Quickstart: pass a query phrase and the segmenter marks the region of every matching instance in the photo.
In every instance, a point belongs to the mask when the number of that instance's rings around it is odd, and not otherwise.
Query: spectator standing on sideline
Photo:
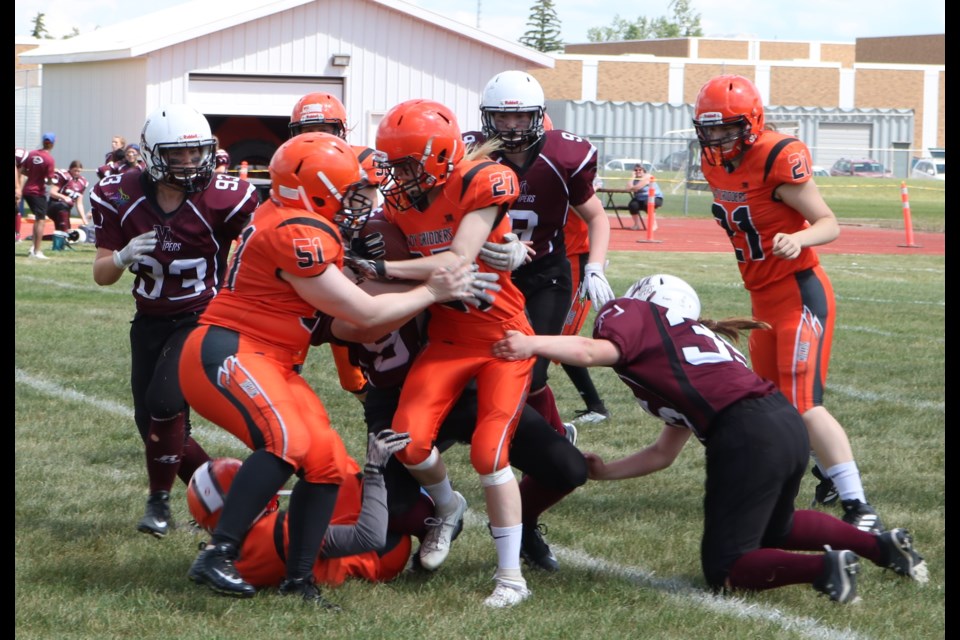
[[[22,178],[20,167],[27,154],[27,149],[15,148],[15,243],[22,242],[20,234],[23,210]]]
[[[496,74],[485,86],[481,99],[482,132],[469,132],[463,137],[468,144],[477,144],[485,140],[499,140],[503,147],[492,154],[494,160],[514,170],[520,182],[521,192],[509,211],[513,232],[521,242],[529,242],[533,252],[532,261],[510,265],[513,281],[523,294],[532,327],[537,334],[556,335],[561,334],[573,293],[570,264],[565,247],[564,228],[570,207],[587,223],[589,238],[589,257],[584,269],[586,290],[596,308],[614,296],[604,274],[610,231],[609,220],[593,187],[596,170],[596,148],[588,141],[563,130],[544,131],[544,93],[537,80],[523,71],[512,70]],[[528,402],[562,434],[568,430],[559,414],[554,395],[548,384],[549,359],[539,358],[535,364]],[[595,404],[580,420],[591,414],[608,415],[605,407]]]
[[[56,171],[50,189],[48,207],[48,215],[54,223],[56,231],[69,232],[71,228],[70,216],[75,205],[83,225],[87,225],[89,221],[83,202],[83,195],[89,184],[86,178],[82,174],[83,166],[80,160],[74,160],[66,171]]]
[[[110,175],[95,185],[91,197],[97,252],[93,267],[93,279],[101,287],[117,283],[128,269],[134,275],[131,289],[137,309],[130,327],[131,383],[135,422],[144,446],[150,497],[136,529],[162,539],[170,528],[170,492],[177,476],[186,484],[195,470],[210,458],[190,434],[189,409],[179,386],[177,368],[182,343],[223,281],[228,252],[259,201],[252,185],[235,177],[213,174],[215,145],[207,119],[192,106],[170,103],[151,112],[143,125],[140,145],[145,155],[147,169]]]
[[[824,502],[833,484],[841,502],[845,521],[866,531],[883,531],[881,520],[865,496],[860,474],[846,432],[823,404],[837,308],[832,285],[813,247],[831,242],[841,233],[836,217],[822,197],[813,179],[811,152],[799,139],[765,129],[762,99],[754,83],[740,75],[720,75],[703,84],[695,104],[694,124],[702,151],[701,168],[714,196],[712,214],[730,238],[746,290],[750,292],[753,316],[773,327],[772,331],[752,332],[749,341],[750,364],[759,375],[773,381],[799,411],[807,427],[822,481],[814,500]]]
[[[342,102],[334,95],[324,92],[312,92],[301,97],[294,106],[288,126],[291,137],[304,133],[319,132],[334,135],[346,141],[348,131],[346,109]],[[368,389],[368,382],[361,369],[350,362],[346,347],[331,342],[330,347],[337,370],[341,387],[355,395],[363,403]],[[374,149],[360,145],[351,145],[367,176],[368,186],[364,194],[374,202],[378,201],[378,188],[381,178],[377,169],[374,165]],[[357,229],[341,228],[342,238],[346,246],[350,247],[354,241]]]
[[[598,454],[586,453],[592,480],[614,480],[640,477],[666,468],[675,460],[692,433],[705,446],[706,468],[701,565],[707,584],[716,591],[763,590],[794,584],[807,584],[836,602],[854,602],[860,556],[922,584],[928,580],[927,565],[912,545],[912,536],[903,528],[877,534],[864,531],[822,512],[807,510],[795,511],[794,503],[806,469],[810,449],[806,426],[797,411],[771,381],[761,378],[747,366],[745,357],[723,338],[736,340],[742,330],[770,330],[767,324],[743,317],[716,321],[700,319],[700,301],[691,286],[676,276],[657,274],[638,281],[623,296],[606,305],[596,317],[592,339],[576,336],[527,336],[512,331],[493,348],[495,353],[510,360],[538,355],[585,366],[611,366],[645,410],[665,423],[655,443],[622,459],[606,464]],[[819,551],[826,548],[826,554],[790,553],[784,550]]]
[[[475,377],[478,396],[477,421],[470,448],[471,465],[479,475],[498,558],[494,591],[483,604],[498,609],[515,605],[531,596],[520,567],[522,520],[520,493],[509,459],[509,449],[529,387],[533,362],[499,363],[490,352],[491,345],[507,328],[533,333],[524,311],[523,295],[510,279],[500,278],[501,289],[494,304],[480,309],[462,304],[432,305],[427,344],[409,368],[392,426],[398,432],[412,434],[411,444],[396,455],[435,502],[438,522],[421,545],[418,559],[426,570],[436,570],[447,557],[455,528],[467,507],[466,499],[453,489],[443,460],[435,444],[436,436],[455,399]],[[377,133],[378,161],[385,175],[381,186],[386,217],[404,232],[411,255],[423,257],[393,261],[368,261],[363,267],[365,277],[423,280],[434,268],[452,266],[461,258],[473,263],[486,241],[502,243],[511,226],[507,211],[520,193],[516,172],[485,157],[495,143],[476,148],[474,159],[465,156],[462,134],[453,112],[441,103],[415,98],[392,107],[380,122]],[[508,273],[505,269],[495,270],[481,263],[480,271]]]
[[[22,196],[34,215],[32,246],[28,253],[28,257],[44,260],[48,259],[42,251],[42,240],[44,233],[47,205],[47,185],[52,181],[55,171],[55,161],[51,154],[55,144],[56,136],[52,131],[42,134],[42,145],[40,149],[30,151],[26,156],[20,166],[20,172],[26,178],[22,184]]]
[[[187,577],[225,595],[251,597],[257,589],[244,580],[234,564],[250,526],[294,473],[298,476],[291,493],[285,576],[278,589],[282,595],[296,595],[323,608],[332,608],[315,585],[312,570],[333,512],[339,489],[350,471],[346,449],[320,400],[300,374],[310,345],[311,321],[318,311],[341,316],[360,327],[390,331],[435,302],[459,299],[468,296],[469,270],[463,259],[430,274],[425,283],[404,292],[370,297],[342,274],[343,247],[334,217],[369,214],[373,202],[362,194],[367,180],[351,148],[342,140],[326,133],[308,133],[289,140],[279,147],[270,161],[271,198],[258,207],[231,260],[227,278],[185,343],[179,367],[180,384],[192,408],[239,439],[252,450],[235,477],[210,543],[200,551]]]
[[[104,162],[108,163],[116,159],[117,154],[115,153],[118,151],[122,152],[126,149],[127,145],[125,137],[116,135],[111,140],[111,149],[106,153]]]
[[[632,230],[641,230],[641,220],[640,215],[647,213],[649,193],[649,187],[652,181],[654,189],[654,208],[661,208],[664,199],[661,188],[652,175],[647,172],[642,164],[636,164],[629,187],[633,192],[631,199],[628,203],[628,208],[633,220]],[[656,231],[658,226],[655,219],[652,231]]]

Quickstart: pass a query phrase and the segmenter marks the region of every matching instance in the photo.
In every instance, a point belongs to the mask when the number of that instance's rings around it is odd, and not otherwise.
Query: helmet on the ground
[[[464,144],[456,117],[449,108],[433,100],[416,99],[403,102],[390,109],[379,124],[376,145],[379,155],[377,162],[388,178],[379,186],[384,198],[399,210],[405,210],[420,202],[435,186],[441,185],[446,181],[454,167],[464,156]]]
[[[713,166],[737,161],[749,146],[755,143],[764,130],[764,113],[761,95],[752,81],[740,75],[721,75],[710,80],[701,88],[695,103],[693,123],[701,146],[708,162]],[[709,131],[712,127],[727,127],[733,126],[737,128],[721,138],[711,138]]]
[[[346,112],[345,107],[339,99],[331,94],[320,92],[308,93],[299,99],[294,107],[288,127],[291,137],[303,133],[303,128],[308,126],[327,125],[331,126],[333,130],[327,132],[344,139],[346,138]]]
[[[629,287],[624,296],[650,302],[677,312],[683,317],[692,320],[698,320],[700,315],[701,307],[697,293],[687,282],[678,277],[666,274],[655,274],[641,279]]]
[[[211,533],[216,528],[227,494],[234,478],[242,465],[241,461],[235,458],[225,457],[212,459],[198,467],[192,475],[187,488],[187,502],[190,513],[199,526]],[[275,496],[257,519],[278,509],[279,501]]]
[[[545,100],[542,88],[537,80],[525,71],[511,70],[497,74],[488,82],[483,91],[480,105],[483,133],[488,140],[498,136],[508,152],[528,148],[537,142],[544,133]],[[495,114],[512,112],[531,113],[531,121],[526,129],[512,129],[508,131],[500,131],[495,123]]]
[[[271,198],[284,206],[299,208],[315,213],[341,226],[355,226],[355,220],[359,217],[366,218],[372,211],[373,201],[362,192],[369,183],[352,147],[339,137],[326,133],[312,132],[298,135],[282,144],[275,153],[269,165],[271,181]]]
[[[209,124],[205,116],[191,106],[184,104],[169,104],[155,110],[147,117],[141,133],[140,151],[146,166],[146,173],[152,180],[192,193],[202,191],[208,186],[214,172],[217,141],[212,135]],[[187,164],[176,164],[170,159],[171,152],[180,149],[197,150],[200,155]]]

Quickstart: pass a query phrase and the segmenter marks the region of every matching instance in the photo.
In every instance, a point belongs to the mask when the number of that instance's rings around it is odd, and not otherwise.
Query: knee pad
[[[406,464],[404,465],[407,469],[416,471],[431,468],[439,461],[439,453],[436,447],[434,447],[427,458],[420,463],[411,465]]]
[[[496,486],[504,484],[515,478],[511,465],[508,465],[503,468],[490,474],[484,474],[480,475],[480,481],[482,486],[485,487]]]

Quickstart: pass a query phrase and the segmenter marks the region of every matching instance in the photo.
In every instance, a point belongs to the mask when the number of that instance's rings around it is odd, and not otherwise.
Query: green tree
[[[38,39],[50,39],[51,37],[45,26],[45,14],[39,11],[33,19],[34,28],[31,32],[31,37]]]
[[[528,29],[518,41],[522,44],[542,52],[563,51],[563,43],[560,38],[561,24],[556,12],[554,0],[537,0],[531,8],[531,13],[527,23]]]
[[[615,14],[612,25],[604,27],[595,27],[588,29],[587,35],[589,42],[602,42],[620,40],[640,40],[660,38],[696,37],[704,35],[700,24],[700,14],[693,11],[690,0],[672,0],[669,4],[673,11],[672,19],[663,16],[652,19],[642,16],[631,22]]]

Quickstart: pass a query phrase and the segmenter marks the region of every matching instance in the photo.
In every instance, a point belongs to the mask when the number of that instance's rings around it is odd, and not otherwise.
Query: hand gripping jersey
[[[74,179],[68,170],[61,170],[55,172],[52,184],[59,187],[59,193],[66,196],[71,199],[70,207],[74,206],[79,198],[82,196],[89,183],[86,178],[81,175]]]
[[[337,226],[321,216],[291,207],[279,206],[268,200],[256,210],[248,226],[243,230],[239,245],[232,259],[220,294],[212,301],[201,318],[201,324],[211,324],[235,330],[258,341],[273,345],[293,354],[295,362],[303,362],[309,347],[310,337],[318,312],[312,305],[301,298],[289,283],[278,277],[278,270],[304,278],[320,276],[328,267],[341,268],[343,263],[343,246]]]
[[[499,151],[494,156],[495,160],[514,169],[519,179],[519,194],[509,211],[513,231],[523,241],[532,241],[532,247],[536,252],[532,262],[520,267],[517,272],[537,269],[538,262],[550,256],[565,255],[563,228],[567,219],[569,206],[581,205],[594,195],[593,182],[597,171],[596,148],[587,140],[563,130],[553,130],[545,132],[535,148],[532,160],[522,167],[513,166]],[[474,144],[484,140],[481,132],[469,132],[463,136],[465,143]]]
[[[91,195],[92,212],[96,233],[96,246],[113,251],[123,249],[131,239],[151,230],[157,230],[158,243],[155,250],[129,268],[135,274],[132,290],[138,312],[149,315],[171,316],[203,310],[214,296],[223,279],[231,244],[246,224],[258,201],[253,184],[224,174],[217,174],[205,190],[187,196],[182,205],[170,214],[161,213],[155,203],[154,186],[143,172],[134,171],[106,177],[95,186]]]
[[[511,230],[506,211],[517,195],[516,176],[512,170],[489,160],[465,161],[458,163],[436,197],[427,210],[422,212],[412,208],[402,212],[395,211],[391,205],[385,204],[384,211],[386,218],[401,229],[406,236],[409,249],[413,257],[428,256],[448,251],[463,217],[473,211],[493,206],[499,207],[500,217],[487,239],[494,242],[504,242],[503,236]],[[449,336],[458,341],[490,322],[509,321],[524,313],[525,298],[505,272],[501,272],[498,283],[502,288],[496,295],[496,300],[492,307],[481,310],[458,301],[431,305],[430,337]],[[496,272],[483,261],[479,261],[480,271]]]
[[[612,341],[620,350],[621,360],[613,366],[614,371],[631,390],[642,408],[667,424],[690,428],[701,441],[705,439],[714,420],[725,408],[743,399],[764,397],[777,391],[773,383],[758,376],[747,366],[745,358],[737,349],[697,321],[686,319],[664,307],[634,298],[618,298],[604,306],[595,320],[593,338]]]
[[[794,273],[812,268],[820,263],[814,248],[804,247],[796,260],[784,260],[775,258],[772,253],[773,238],[778,233],[793,233],[810,226],[801,214],[784,203],[774,200],[773,191],[782,184],[801,184],[812,178],[812,160],[807,146],[798,139],[766,130],[742,157],[741,165],[729,174],[722,165],[712,166],[704,159],[700,160],[702,171],[711,188],[714,198],[712,213],[718,224],[726,231],[733,246],[746,290],[757,290]]]

